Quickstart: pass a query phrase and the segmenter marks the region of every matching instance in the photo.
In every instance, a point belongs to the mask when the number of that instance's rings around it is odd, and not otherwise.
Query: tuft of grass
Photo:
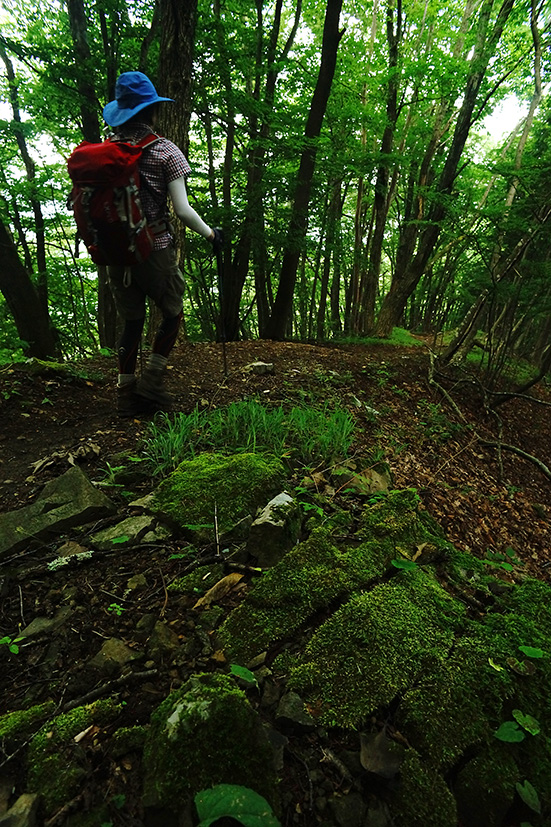
[[[326,406],[322,408],[296,407],[286,410],[282,406],[268,407],[254,400],[245,400],[211,411],[200,411],[196,408],[192,413],[173,416],[161,412],[150,425],[144,440],[144,454],[150,463],[154,474],[170,473],[183,461],[191,458],[204,451],[226,451],[230,453],[269,453],[307,465],[346,456],[351,445],[354,425],[351,415],[345,410]]]

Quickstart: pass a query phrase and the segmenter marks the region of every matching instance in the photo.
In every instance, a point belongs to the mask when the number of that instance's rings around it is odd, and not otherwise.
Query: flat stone
[[[169,661],[179,649],[180,645],[178,635],[168,626],[160,621],[157,621],[154,626],[146,648],[146,656],[156,662],[168,659]]]
[[[72,614],[72,609],[68,606],[62,606],[55,614],[53,618],[37,617],[23,630],[18,635],[19,638],[26,638],[35,637],[42,635],[50,634],[62,626]]]
[[[339,491],[350,491],[357,495],[362,495],[366,496],[383,491],[388,491],[391,482],[390,473],[386,469],[377,470],[370,468],[357,471],[349,465],[343,464],[332,469],[331,474],[331,480],[335,488]]]
[[[291,691],[285,694],[281,699],[277,708],[276,717],[278,724],[292,730],[295,729],[299,731],[312,730],[316,727],[314,720],[307,712],[303,701],[297,693]]]
[[[36,794],[25,793],[19,797],[13,806],[4,815],[0,816],[0,823],[1,827],[36,827],[37,823],[37,815],[40,797]]]
[[[124,547],[136,545],[155,525],[155,519],[149,515],[139,515],[130,517],[93,535],[90,539],[91,544],[102,550],[107,550],[112,549],[115,545]]]
[[[261,567],[266,568],[273,566],[294,546],[299,536],[301,521],[301,517],[298,505],[288,493],[282,492],[270,501],[251,525],[247,546],[247,550],[258,562]]]
[[[115,638],[109,638],[102,646],[99,652],[88,662],[88,666],[93,668],[105,675],[110,676],[121,670],[127,664],[142,657],[144,653],[135,651],[126,645],[122,640]]]
[[[57,553],[59,557],[69,557],[78,554],[83,554],[89,550],[75,541],[67,541],[58,549]]]
[[[8,776],[0,776],[0,816],[4,815],[9,808],[9,802],[13,791],[15,787],[15,783],[13,778]]]
[[[366,805],[359,793],[352,792],[345,795],[335,795],[329,802],[329,808],[332,813],[336,827],[363,827]]]
[[[272,374],[274,373],[274,367],[273,363],[268,363],[260,361],[256,361],[246,366],[245,370],[246,370],[259,375]]]
[[[132,591],[141,591],[147,587],[147,579],[144,575],[140,573],[132,576],[127,582],[127,588]]]
[[[34,540],[50,541],[69,529],[113,515],[116,511],[115,505],[101,492],[96,489],[78,466],[73,466],[60,477],[47,483],[34,503],[17,510],[5,513],[0,516],[0,556],[25,549]]]

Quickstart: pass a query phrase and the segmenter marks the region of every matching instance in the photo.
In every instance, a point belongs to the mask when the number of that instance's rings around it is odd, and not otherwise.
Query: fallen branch
[[[495,395],[499,398],[491,403],[490,407],[493,408],[498,406],[511,399],[519,399],[531,402],[543,406],[551,407],[551,403],[523,393],[513,392],[506,394],[499,392],[487,391],[488,395]]]
[[[492,409],[502,404],[512,398],[519,396],[523,397],[524,396],[525,392],[540,382],[548,373],[551,368],[551,346],[548,346],[543,353],[539,373],[529,381],[511,393],[503,393],[497,397],[492,404]],[[525,398],[532,398],[530,397],[524,397]]]
[[[50,818],[44,822],[44,827],[54,827],[59,824],[62,824],[66,822],[66,816],[77,808],[82,802],[86,794],[86,790],[82,790],[78,795],[68,802]]]
[[[547,479],[551,480],[551,470],[540,460],[515,446],[500,442],[493,442],[480,439],[479,444],[484,447],[489,447],[509,451],[534,464],[542,473]]]
[[[501,460],[501,451],[505,450],[513,453],[536,466],[547,479],[551,480],[551,470],[542,461],[530,454],[515,446],[505,443],[500,440],[495,441],[484,439],[474,430],[474,437],[478,442],[481,447],[494,448],[498,450],[499,454],[500,473],[503,478],[503,472]],[[434,378],[434,355],[431,351],[430,356],[430,367],[428,379],[429,385],[437,389],[447,401],[460,418],[465,422],[467,422],[466,418],[461,411],[450,395]],[[487,406],[487,410],[497,417],[501,434],[501,423],[496,412],[492,410],[493,406]]]
[[[128,684],[135,681],[145,680],[158,675],[158,669],[153,669],[142,672],[132,672],[110,681],[100,686],[80,697],[64,704],[61,708],[60,712],[65,713],[75,708],[91,702]]]

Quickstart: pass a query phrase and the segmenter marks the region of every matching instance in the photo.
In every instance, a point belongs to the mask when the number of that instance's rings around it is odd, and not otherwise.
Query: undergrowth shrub
[[[280,457],[285,457],[299,464],[310,465],[346,456],[352,442],[354,425],[351,415],[343,409],[331,408],[293,407],[286,411],[282,406],[268,407],[254,400],[243,400],[215,410],[203,411],[196,409],[190,414],[179,413],[173,416],[161,412],[150,424],[144,440],[143,451],[155,475],[170,473],[183,461],[205,451],[217,451],[259,453],[268,452]]]

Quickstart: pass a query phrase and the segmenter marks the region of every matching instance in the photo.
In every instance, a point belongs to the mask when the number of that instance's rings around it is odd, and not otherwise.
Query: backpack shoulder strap
[[[151,132],[138,141],[136,145],[143,149],[152,145],[160,140],[161,140],[161,136],[156,133]]]
[[[105,139],[105,143],[118,143],[125,144],[143,149],[161,140],[161,136],[154,132],[150,132],[137,141],[130,138],[110,136]]]

